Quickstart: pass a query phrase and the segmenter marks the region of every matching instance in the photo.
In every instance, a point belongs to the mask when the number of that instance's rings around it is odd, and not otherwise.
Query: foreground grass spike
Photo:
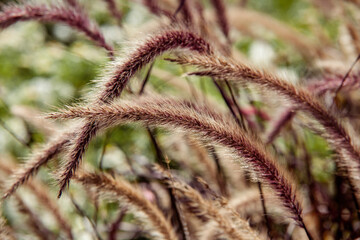
[[[210,54],[213,52],[209,44],[202,38],[191,32],[184,30],[174,30],[170,30],[161,32],[147,39],[137,47],[134,51],[130,52],[128,56],[125,60],[118,63],[114,70],[111,74],[110,79],[106,78],[104,86],[97,99],[98,103],[108,103],[121,94],[128,81],[144,66],[152,61],[158,56],[164,53],[164,52],[180,48],[183,49],[187,49],[202,54]]]
[[[53,22],[62,23],[67,25],[82,32],[99,46],[105,48],[112,56],[113,49],[105,40],[97,25],[91,21],[87,15],[77,7],[76,8],[65,6],[61,4],[54,4],[50,5],[40,4],[36,5],[31,3],[23,3],[21,4],[14,4],[4,5],[0,13],[0,28],[6,28],[18,22],[23,21],[36,20],[44,22]]]
[[[118,64],[110,75],[110,77],[104,79],[104,84],[94,102],[100,105],[109,103],[114,99],[119,97],[128,82],[140,69],[160,55],[167,51],[178,49],[187,49],[199,53],[206,54],[210,54],[213,52],[209,44],[202,38],[191,32],[183,30],[175,30],[171,29],[150,37],[137,47],[134,51],[130,53],[128,58]],[[60,175],[60,188],[59,197],[60,197],[64,188],[68,185],[70,180],[79,164],[91,138],[96,135],[99,123],[95,121],[89,121],[79,130],[68,155],[68,159]]]
[[[170,99],[163,100],[161,97],[146,97],[138,99],[94,107],[74,107],[59,113],[54,113],[48,116],[55,119],[87,118],[91,121],[95,121],[99,122],[99,130],[103,129],[127,122],[142,122],[149,125],[162,126],[166,126],[172,128],[179,128],[185,131],[196,133],[203,139],[213,141],[230,149],[242,160],[242,164],[254,173],[259,180],[272,188],[281,201],[283,206],[286,208],[298,225],[306,229],[302,216],[302,209],[296,195],[296,191],[294,185],[290,179],[280,167],[276,163],[270,154],[265,150],[263,145],[255,138],[242,131],[229,116],[218,113],[208,107],[192,105],[188,103]]]
[[[219,77],[221,79],[235,81],[242,83],[253,83],[267,91],[271,90],[284,96],[291,101],[294,106],[306,112],[320,123],[322,128],[311,126],[322,135],[337,152],[341,157],[337,161],[338,167],[344,169],[345,172],[350,174],[349,178],[357,196],[357,201],[360,201],[360,190],[356,188],[359,177],[360,157],[360,152],[358,148],[345,128],[335,116],[330,113],[314,96],[305,89],[299,86],[295,86],[289,82],[281,79],[274,75],[267,72],[250,67],[244,64],[234,62],[230,59],[226,58],[210,56],[202,56],[199,55],[190,57],[182,57],[172,60],[180,64],[196,66],[200,68],[200,72],[195,72],[190,74],[201,76]]]
[[[95,189],[99,196],[103,196],[107,195],[114,196],[110,199],[114,199],[119,202],[119,198],[125,201],[129,207],[134,207],[139,210],[146,215],[148,221],[145,222],[151,224],[152,228],[158,232],[159,236],[155,239],[177,240],[177,238],[174,232],[172,227],[158,208],[148,200],[131,185],[127,182],[123,180],[119,179],[115,179],[108,175],[99,173],[100,174],[92,173],[82,173],[75,177],[75,180],[79,182],[86,188],[91,188]]]

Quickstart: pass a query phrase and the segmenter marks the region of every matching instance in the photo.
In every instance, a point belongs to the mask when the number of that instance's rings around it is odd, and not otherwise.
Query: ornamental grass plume
[[[1,203],[0,238],[78,239],[88,235],[98,239],[177,239],[306,239],[356,239],[360,237],[360,191],[359,106],[357,66],[360,30],[354,24],[359,12],[353,1],[331,6],[332,14],[327,15],[326,4],[302,0],[294,4],[263,3],[241,0],[241,4],[222,0],[201,1],[197,0],[142,0],[122,3],[116,0],[96,0],[89,2],[82,0],[32,0],[1,4],[0,12],[0,148],[4,153],[0,158]],[[48,109],[49,104],[59,107],[59,111],[48,115],[56,124],[45,118],[40,121],[37,113]],[[72,37],[74,29],[93,43],[89,45]],[[267,64],[269,71],[253,67],[248,59]],[[311,128],[282,127],[296,117],[296,122]],[[23,159],[30,150],[34,153],[20,166],[15,166],[12,159]],[[270,72],[291,72],[291,77],[280,77]],[[75,100],[85,88],[89,90],[79,102]],[[100,75],[92,84],[86,84],[96,72]],[[299,76],[303,86],[289,82]],[[109,57],[99,54],[98,47],[105,49]],[[60,187],[47,187],[53,179]],[[24,80],[29,89],[17,86]],[[345,76],[340,73],[352,64]],[[36,24],[22,24],[26,21],[36,21]],[[38,171],[47,165],[47,171]],[[161,167],[153,168],[155,162]],[[64,102],[70,107],[62,107]]]
[[[163,99],[160,97],[141,97],[143,98],[137,99],[93,107],[77,107],[69,108],[61,112],[49,114],[49,118],[56,119],[68,119],[83,118],[88,121],[98,121],[98,130],[108,128],[122,123],[131,122],[142,122],[148,125],[159,126],[166,126],[172,128],[180,128],[181,130],[195,133],[203,139],[212,141],[228,148],[234,152],[242,161],[241,162],[246,169],[253,172],[258,179],[272,188],[276,196],[280,199],[282,204],[290,213],[295,222],[309,234],[303,221],[302,210],[299,200],[297,199],[296,192],[293,181],[289,177],[279,166],[256,138],[246,133],[240,128],[236,124],[232,119],[217,112],[208,107],[170,99]]]
[[[93,102],[99,105],[108,104],[120,95],[130,79],[143,67],[152,61],[158,56],[167,51],[170,51],[176,49],[186,49],[198,53],[211,54],[212,50],[209,44],[203,39],[192,32],[180,30],[169,30],[150,37],[141,44],[131,53],[130,53],[128,58],[119,62],[110,75],[110,77],[105,77],[98,93]],[[97,134],[99,122],[93,121],[88,121],[79,131],[68,154],[68,161],[66,162],[60,177],[60,189],[59,196],[61,196],[62,190],[67,186],[79,163],[88,145],[91,138]]]
[[[201,55],[195,56],[182,56],[176,59],[170,60],[180,64],[196,66],[200,71],[189,73],[191,75],[217,77],[224,80],[235,81],[241,83],[252,83],[264,90],[270,90],[280,94],[290,101],[297,108],[306,112],[322,126],[320,127],[315,124],[310,127],[321,134],[338,153],[340,158],[336,160],[339,168],[343,170],[345,175],[350,181],[350,185],[357,197],[357,203],[360,199],[360,193],[356,186],[359,178],[360,156],[360,152],[358,146],[354,145],[354,142],[345,127],[340,120],[321,104],[318,99],[305,89],[300,86],[296,86],[272,74],[265,71],[250,67],[244,64],[235,62],[228,58],[224,58],[220,56],[216,57],[213,55],[209,56]]]

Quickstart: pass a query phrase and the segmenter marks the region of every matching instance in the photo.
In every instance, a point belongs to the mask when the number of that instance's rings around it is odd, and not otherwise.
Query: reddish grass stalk
[[[198,133],[200,137],[216,142],[232,150],[243,160],[243,164],[253,171],[259,179],[271,187],[282,202],[282,205],[290,212],[292,217],[298,225],[306,229],[302,217],[302,210],[296,196],[294,187],[290,180],[274,161],[272,157],[257,140],[240,129],[233,120],[220,114],[205,106],[194,106],[184,102],[169,99],[151,98],[142,98],[115,104],[104,105],[96,107],[82,107],[70,108],[61,113],[53,113],[49,118],[59,118],[63,119],[78,118],[87,118],[93,121],[99,122],[99,129],[111,127],[124,122],[143,122],[150,125],[159,125],[178,128],[187,131]]]
[[[262,189],[261,183],[259,182],[257,183],[259,192],[260,198],[261,203],[264,216],[267,229],[267,234],[270,239],[272,239],[271,234],[271,225],[268,215],[265,200],[264,195]]]
[[[113,221],[109,228],[109,240],[116,240],[117,238],[117,232],[121,225],[121,223],[124,219],[125,216],[127,212],[127,208],[125,206],[120,212],[118,216],[114,222]]]
[[[157,16],[163,16],[161,15],[168,17],[169,19],[173,19],[173,14],[170,12],[164,9],[159,7],[156,0],[143,0],[143,4],[148,8],[150,12]]]
[[[176,10],[175,11],[173,16],[176,17],[177,14],[181,11],[184,6],[186,0],[180,0],[180,2]]]
[[[191,9],[191,3],[190,5],[189,0],[179,0],[180,3],[178,9],[182,12],[184,19],[185,24],[189,27],[191,27],[194,21],[193,17],[194,19],[193,13]]]
[[[243,111],[240,107],[235,97],[235,95],[231,86],[228,81],[225,81],[227,87],[230,93],[231,98],[236,110],[237,110],[241,124],[245,131],[247,131],[247,130],[244,120]]]
[[[37,5],[29,3],[24,3],[20,4],[5,5],[2,9],[0,13],[0,28],[6,28],[18,22],[23,21],[36,20],[44,22],[59,22],[65,24],[78,30],[82,32],[99,46],[105,48],[112,56],[113,52],[113,48],[107,44],[102,34],[99,30],[98,26],[90,20],[86,14],[78,7],[69,7],[62,5],[49,5],[41,4]]]
[[[286,108],[280,115],[273,123],[273,125],[267,135],[265,140],[266,144],[269,144],[273,142],[278,134],[279,134],[281,130],[286,124],[287,123],[292,120],[295,115],[295,110],[294,110],[291,108]]]
[[[360,59],[360,54],[359,54],[353,63],[350,68],[345,75],[342,80],[340,86],[336,89],[335,94],[335,98],[336,98],[338,94],[342,88],[346,80],[349,76],[352,70],[356,64]],[[334,103],[335,100],[332,102]]]
[[[171,204],[172,210],[175,212],[172,216],[173,221],[177,222],[179,226],[178,231],[176,232],[180,232],[183,240],[187,239],[185,233],[184,225],[183,221],[181,217],[181,214],[176,204],[176,200],[171,190],[167,190],[170,197]],[[155,149],[156,157],[158,163],[161,164],[165,164],[164,154],[162,152],[155,135],[153,131],[148,127],[146,127],[146,129],[152,142]],[[155,62],[152,62],[141,85],[141,87],[138,94],[140,96],[144,93],[145,87],[150,77],[152,68],[153,68]]]
[[[212,80],[214,84],[218,90],[225,102],[233,117],[237,124],[244,129],[245,129],[245,125],[244,127],[243,122],[240,121],[235,112],[233,106],[232,108],[232,103],[228,96],[227,95],[224,90],[217,81],[213,78],[212,79]]]
[[[150,78],[151,72],[154,65],[154,61],[150,66],[148,70],[147,71],[146,75],[141,85],[141,87],[138,94],[141,95],[144,93],[145,87],[148,82]]]

